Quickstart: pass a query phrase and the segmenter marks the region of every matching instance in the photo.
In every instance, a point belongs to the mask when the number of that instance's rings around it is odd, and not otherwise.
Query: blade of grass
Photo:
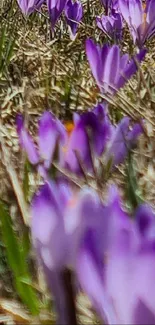
[[[16,233],[13,229],[12,221],[6,205],[4,202],[0,201],[0,218],[2,231],[3,241],[5,245],[8,263],[13,273],[14,277],[14,284],[16,289],[19,296],[23,302],[29,309],[33,315],[39,314],[39,301],[36,294],[35,290],[29,285],[21,281],[21,278],[25,278],[28,282],[32,282],[28,269],[28,265],[25,256],[25,251],[19,247],[23,247],[22,240],[17,239]]]

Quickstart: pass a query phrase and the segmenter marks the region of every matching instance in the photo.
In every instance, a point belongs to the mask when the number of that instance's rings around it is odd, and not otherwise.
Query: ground
[[[85,54],[85,40],[89,37],[101,43],[106,42],[108,38],[96,27],[95,16],[102,13],[103,9],[99,1],[83,1],[84,11],[84,16],[76,38],[73,42],[70,40],[65,20],[63,15],[57,24],[54,33],[51,32],[47,9],[45,4],[40,13],[36,12],[28,18],[23,16],[16,2],[10,0],[0,3],[0,124],[0,153],[1,157],[0,164],[0,198],[11,214],[13,228],[18,235],[23,228],[26,233],[27,229],[25,222],[27,215],[27,204],[23,192],[23,181],[28,174],[32,193],[39,181],[29,171],[25,170],[25,156],[20,150],[15,125],[16,114],[20,112],[24,115],[32,133],[36,138],[38,118],[45,109],[49,109],[64,122],[71,120],[73,111],[83,112],[92,107],[103,97],[108,101],[111,120],[116,123],[122,115],[128,115],[134,120],[145,119],[145,133],[140,139],[134,154],[134,167],[140,195],[153,206],[155,193],[155,146],[154,142],[155,130],[155,82],[154,39],[148,41],[146,45],[148,49],[148,54],[137,75],[133,77],[126,87],[115,96],[101,95],[92,76]],[[21,322],[32,323],[34,319],[22,305],[21,300],[13,288],[12,273],[7,263],[4,239],[0,229],[0,273],[1,277],[0,284],[2,295],[0,299],[0,320],[5,324],[10,324]],[[134,46],[130,35],[126,27],[121,47],[123,52],[133,53]],[[43,318],[47,319],[52,318],[48,307],[49,299],[47,294],[39,288],[39,294],[45,296],[44,308],[37,321],[43,324]],[[124,167],[120,167],[113,176],[122,189],[126,177]],[[95,322],[86,298],[82,304],[83,312]],[[30,252],[29,263],[31,264],[33,257]],[[17,303],[17,312],[15,307],[13,303]]]

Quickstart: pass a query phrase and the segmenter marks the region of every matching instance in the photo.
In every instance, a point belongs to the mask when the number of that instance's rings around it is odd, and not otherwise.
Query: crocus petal
[[[132,271],[133,273],[132,264],[133,258],[132,253],[132,233],[127,230],[122,230],[118,232],[113,243],[113,250],[110,251],[107,265],[106,266],[106,280],[105,278],[107,292],[112,302],[113,308],[115,312],[117,319],[117,324],[132,324],[132,312],[135,301],[134,302],[134,297],[132,283]]]
[[[73,37],[75,37],[76,32],[78,27],[78,23],[79,23],[82,17],[83,13],[82,5],[80,1],[76,0],[75,2],[72,2],[72,0],[68,0],[66,5],[65,8],[65,13],[67,22],[70,27],[71,31]]]
[[[44,263],[42,263],[44,272],[48,286],[51,292],[51,294],[54,299],[57,316],[56,324],[58,325],[62,324],[63,325],[69,324],[68,308],[67,303],[66,289],[64,285],[63,277],[63,273],[59,270],[52,270],[47,267]]]
[[[119,8],[122,15],[124,19],[128,24],[129,26],[131,21],[130,19],[132,18],[130,18],[129,5],[129,0],[118,0],[119,4]]]
[[[46,183],[46,184],[42,186],[40,190],[33,199],[31,207],[31,216],[32,220],[31,227],[33,241],[41,259],[46,266],[51,270],[61,269],[65,262],[66,254],[65,240],[64,227],[63,221],[62,212],[57,201],[57,189],[55,185]]]
[[[109,324],[114,324],[114,317],[112,309],[111,311],[110,303],[108,303],[104,288],[103,282],[103,278],[102,273],[100,267],[97,262],[95,254],[95,244],[92,239],[90,230],[88,231],[83,239],[83,241],[78,254],[76,265],[76,271],[79,282],[82,288],[87,294],[91,301],[94,307],[104,321]]]
[[[145,49],[143,49],[126,65],[125,69],[120,72],[120,76],[118,82],[118,88],[124,87],[123,86],[127,80],[129,80],[134,73],[138,70],[138,66],[135,61],[136,58],[137,63],[140,63],[144,58],[147,52],[147,50]]]
[[[47,0],[47,5],[50,17],[51,25],[52,29],[54,29],[55,25],[61,14],[65,6],[66,2],[66,0]]]
[[[134,309],[133,316],[133,320],[132,324],[140,325],[143,324],[154,324],[155,322],[155,314],[153,314],[153,313],[141,299],[138,299],[136,306]]]
[[[153,211],[149,205],[145,204],[143,204],[138,207],[135,213],[135,220],[139,231],[141,235],[145,237],[147,239],[155,239],[155,216],[153,212]]]
[[[18,3],[21,10],[22,10],[23,14],[28,15],[32,13],[34,11],[36,10],[34,9],[39,9],[44,1],[45,0],[27,0],[29,1],[25,0],[17,0]]]
[[[80,164],[80,160],[85,166],[85,162],[90,169],[91,164],[90,155],[90,151],[88,142],[88,138],[86,134],[85,130],[82,126],[81,123],[77,123],[66,144],[62,149],[62,153],[64,157],[64,163],[63,161],[64,167],[70,168],[69,169],[73,172],[78,173],[81,171]]]
[[[37,152],[36,148],[31,136],[30,135],[26,129],[24,125],[24,120],[22,116],[23,115],[18,115],[16,119],[17,133],[18,133],[19,141],[21,146],[26,152],[28,156],[29,161],[33,164],[37,164],[39,161],[39,156]]]
[[[140,0],[133,0],[131,1],[129,0],[129,10],[131,21],[132,26],[136,29],[139,27],[142,22],[143,16],[143,12],[142,1]]]
[[[129,122],[130,124],[130,120],[128,117],[124,117],[118,125],[116,129],[113,133],[112,139],[111,139],[107,153],[107,159],[113,158],[113,165],[116,165],[122,162],[126,156],[128,149],[128,144],[126,141],[126,136],[128,132]]]
[[[100,84],[100,82],[97,71],[98,71],[97,68],[99,64],[100,66],[100,60],[98,51],[96,46],[91,39],[87,39],[89,40],[86,40],[86,50],[87,58],[89,62],[92,73],[98,84]]]
[[[47,169],[49,168],[53,158],[54,153],[56,149],[56,147],[58,140],[61,141],[64,139],[65,135],[65,130],[63,126],[60,121],[55,118],[51,113],[46,111],[46,113],[45,111],[40,119],[39,126],[39,136],[38,140],[39,150],[41,158],[45,161],[45,166]]]

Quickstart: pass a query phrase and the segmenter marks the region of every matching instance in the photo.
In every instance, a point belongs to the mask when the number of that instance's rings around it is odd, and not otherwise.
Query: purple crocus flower
[[[112,1],[113,0],[101,0],[101,2],[105,9],[105,13],[107,16],[111,7]]]
[[[52,30],[53,30],[57,21],[62,13],[62,11],[63,11],[66,4],[66,1],[68,0],[47,0],[47,5],[49,13],[51,24]]]
[[[55,303],[57,314],[57,324],[72,324],[71,317],[72,311],[68,301],[70,298],[67,294],[66,281],[64,276],[66,271],[64,270],[74,270],[77,252],[84,233],[87,228],[96,230],[95,232],[96,240],[101,231],[100,222],[101,224],[102,215],[101,211],[104,209],[97,194],[89,189],[84,189],[79,192],[72,192],[66,183],[59,182],[57,183],[47,183],[41,187],[34,197],[32,201],[30,215],[31,213],[31,228],[33,243],[38,255],[39,260],[43,267],[47,282],[55,301]],[[96,247],[96,251],[99,253],[101,246]],[[89,206],[91,214],[87,214]]]
[[[134,42],[135,43],[141,48],[147,39],[154,35],[155,31],[155,1],[153,0],[147,0],[146,2],[146,6],[143,5],[142,0],[119,0],[119,5],[120,11],[123,17],[127,23],[130,29]]]
[[[66,168],[75,173],[81,173],[81,162],[90,171],[92,168],[92,154],[96,157],[100,157],[104,150],[111,133],[111,125],[107,113],[106,107],[100,104],[91,112],[90,111],[81,115],[76,114],[74,117],[74,123],[70,123],[65,127],[51,112],[44,112],[39,121],[38,144],[38,149],[37,149],[33,140],[28,131],[25,127],[23,117],[19,115],[16,122],[17,126],[17,131],[19,138],[21,147],[26,151],[29,160],[33,165],[37,165],[39,169],[38,170],[43,177],[47,177],[46,173],[50,168],[54,154],[56,150],[56,146],[58,146],[58,161],[61,167]]]
[[[73,130],[69,136],[65,146],[63,146],[61,154],[61,159],[60,164],[64,167],[70,170],[75,173],[81,173],[80,161],[86,169],[90,171],[92,168],[92,153],[94,157],[100,157],[104,150],[111,133],[111,124],[108,118],[106,108],[101,104],[95,107],[93,111],[89,111],[80,115],[76,115],[76,118]]]
[[[56,149],[56,145],[58,141],[62,144],[65,142],[65,137],[66,135],[64,127],[59,120],[54,117],[52,113],[45,111],[41,117],[39,122],[38,139],[38,149],[37,149],[33,140],[31,136],[28,131],[24,125],[24,120],[22,115],[18,115],[16,120],[17,130],[21,147],[26,151],[28,158],[32,165],[38,165],[40,170],[41,174],[46,175],[45,171],[49,169]],[[43,167],[42,169],[41,164]]]
[[[35,9],[39,9],[44,1],[45,0],[17,0],[19,6],[21,10],[24,15],[28,15],[35,11]]]
[[[71,1],[73,0],[68,0],[66,5],[65,8],[65,14],[67,23],[70,28],[71,39],[75,40],[74,39],[77,31],[78,25],[78,24],[81,20],[83,15],[83,11],[81,2],[77,0],[73,2]]]
[[[97,26],[104,32],[106,32],[112,39],[116,40],[120,40],[122,37],[122,18],[120,14],[115,12],[112,15],[108,16],[102,15],[100,18],[99,15],[96,19]]]
[[[132,129],[129,129],[130,123],[130,119],[129,117],[126,117],[122,118],[118,125],[115,127],[113,127],[112,135],[107,147],[107,151],[105,154],[105,160],[107,161],[112,158],[112,165],[113,167],[123,162],[126,157],[128,153],[136,144],[138,137],[143,133],[143,129],[141,125],[142,124],[136,123],[134,124]]]
[[[123,230],[119,233],[113,244],[113,248],[109,257],[105,274],[106,289],[108,293],[109,299],[113,302],[113,306],[117,317],[117,321],[120,324],[154,324],[155,320],[155,308],[154,303],[155,295],[154,290],[155,276],[153,271],[155,267],[155,242],[151,240],[149,241],[143,241],[138,245],[133,244],[133,233],[129,230],[125,232]]]
[[[110,15],[108,14],[112,12],[110,11],[114,9],[117,10],[118,8],[118,0],[101,0],[101,2],[105,9],[105,14],[108,15]]]
[[[113,200],[113,194],[114,188],[110,189],[109,197],[112,197],[113,204],[107,205],[107,211],[108,221],[103,217],[100,227],[104,226],[106,245],[102,244],[103,249],[106,259],[102,266],[99,262],[99,258],[96,252],[96,245],[98,246],[100,241],[98,233],[97,241],[93,231],[87,230],[84,234],[77,256],[76,272],[80,283],[83,289],[88,295],[96,311],[106,324],[154,324],[155,320],[155,290],[154,286],[155,280],[155,236],[153,236],[155,223],[155,216],[148,205],[141,205],[136,212],[136,219],[132,220],[123,212],[119,198],[116,193]]]
[[[103,263],[105,260],[105,255],[112,246],[115,238],[120,229],[127,230],[131,225],[131,221],[123,211],[121,206],[121,202],[116,188],[112,187],[108,195],[109,199],[105,206],[104,206],[96,192],[86,187],[79,191],[74,192],[66,183],[58,181],[57,183],[49,182],[43,185],[33,198],[31,206],[31,228],[33,243],[37,253],[39,260],[43,267],[48,285],[54,298],[58,317],[57,324],[71,324],[70,313],[72,313],[68,300],[64,278],[64,274],[65,270],[69,269],[73,271],[81,285],[89,296],[100,314],[112,323],[114,312],[112,311],[111,304],[103,288],[104,277],[103,276]],[[92,248],[95,260],[91,260],[91,256],[88,255],[87,247]],[[100,278],[100,286],[97,279]],[[93,273],[93,279],[90,278]],[[86,251],[86,255],[82,254]],[[105,308],[100,307],[101,304]],[[97,272],[95,273],[95,267]]]
[[[106,45],[102,47],[95,45],[91,39],[87,39],[86,44],[86,52],[90,67],[93,75],[101,91],[104,92],[114,93],[120,89],[133,75],[138,69],[135,59],[140,63],[144,58],[146,53],[145,49],[141,50],[135,57],[129,60],[129,55],[125,54],[121,56],[120,49],[117,45],[110,46]]]

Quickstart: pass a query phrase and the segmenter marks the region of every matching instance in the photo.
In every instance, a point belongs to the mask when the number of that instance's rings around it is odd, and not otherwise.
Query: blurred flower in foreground
[[[135,220],[132,221],[123,211],[120,205],[117,195],[115,193],[115,197],[109,211],[107,207],[107,219],[110,219],[110,228],[104,223],[104,230],[108,237],[107,253],[105,263],[102,267],[98,261],[98,257],[95,251],[99,241],[95,241],[94,232],[86,231],[78,256],[76,269],[79,281],[84,291],[87,293],[100,317],[108,324],[155,324],[155,271],[155,216],[150,207],[146,205],[140,205],[135,213]],[[112,198],[114,189],[112,189],[110,197]],[[114,230],[110,233],[111,228]]]
[[[50,18],[52,30],[53,30],[57,21],[62,13],[62,11],[63,11],[66,4],[66,1],[68,0],[46,0]]]
[[[100,18],[99,15],[96,19],[97,26],[104,32],[106,32],[112,39],[116,40],[116,41],[121,39],[122,37],[122,18],[120,14],[118,13],[113,12],[113,14],[109,16],[102,15]]]
[[[44,1],[45,0],[17,0],[18,4],[20,8],[23,13],[23,14],[28,15],[35,11],[35,9],[39,9]]]
[[[81,2],[77,0],[73,2],[71,1],[73,0],[68,0],[66,5],[65,8],[65,14],[67,23],[70,28],[70,31],[71,39],[74,40],[78,28],[78,24],[81,20],[83,15],[83,11]]]
[[[129,55],[125,54],[121,56],[120,49],[117,45],[110,46],[106,45],[102,47],[93,43],[92,39],[87,39],[86,44],[86,52],[90,67],[93,75],[101,91],[101,92],[105,92],[114,93],[122,87],[123,87],[125,83],[129,80],[138,69],[135,59],[140,63],[144,58],[146,53],[145,49],[141,50],[135,57],[129,60]]]
[[[108,207],[104,207],[97,194],[89,188],[85,188],[77,192],[73,192],[66,183],[60,182],[55,183],[51,182],[43,185],[33,198],[31,206],[31,216],[32,220],[31,225],[32,237],[35,248],[38,254],[39,259],[43,267],[48,284],[54,298],[58,316],[57,324],[71,324],[70,320],[72,312],[68,300],[74,298],[66,294],[68,289],[65,276],[65,270],[72,271],[76,274],[77,257],[81,246],[85,237],[89,232],[94,245],[94,252],[96,257],[96,261],[100,266],[102,271],[104,255],[106,253],[117,228],[119,229],[122,225],[127,226],[128,220],[123,221],[124,216],[120,210],[116,197],[109,202]],[[74,284],[71,280],[74,294],[75,295]],[[83,264],[83,259],[80,260]],[[89,278],[87,280],[91,282]],[[107,307],[110,309],[110,305]],[[103,295],[104,298],[104,290]]]
[[[42,264],[48,285],[54,298],[57,312],[57,324],[71,324],[71,319],[73,322],[73,311],[70,307],[71,300],[74,300],[76,291],[73,279],[76,277],[79,282],[80,286],[89,297],[100,318],[107,324],[154,324],[155,320],[155,290],[154,286],[155,282],[155,216],[151,208],[146,204],[141,204],[136,210],[134,214],[134,219],[129,217],[122,207],[122,203],[116,187],[111,185],[107,195],[108,200],[103,204],[95,191],[87,187],[75,192],[65,183],[59,181],[56,183],[50,182],[43,185],[33,198],[31,206],[31,228],[33,243],[37,253],[40,263]],[[70,278],[66,277],[66,272],[70,273]],[[68,285],[68,279],[70,283],[70,292]]]
[[[147,0],[146,2],[146,6],[143,6],[143,4],[142,0],[119,0],[119,5],[120,11],[123,17],[127,23],[130,29],[134,42],[136,42],[139,47],[142,47],[146,40],[155,34],[155,1],[153,0]]]
[[[77,193],[73,193],[66,183],[58,183],[56,184],[51,182],[43,185],[33,198],[31,208],[31,212],[32,221],[31,226],[33,242],[44,270],[50,291],[54,297],[57,314],[57,324],[72,324],[73,320],[73,310],[71,310],[71,302],[74,298],[75,292],[72,278],[71,277],[70,284],[74,289],[68,292],[68,280],[65,276],[67,269],[71,276],[71,270],[74,270],[75,262],[79,245],[83,236],[83,234],[87,228],[93,228],[96,232],[96,240],[101,230],[101,219],[102,215],[100,212],[103,208],[97,195],[89,190],[83,190]],[[92,210],[96,214],[87,215],[88,209]],[[86,210],[81,211],[81,205],[86,205]],[[100,251],[101,247],[96,246],[96,250]],[[73,298],[71,295],[71,291],[73,292]]]

